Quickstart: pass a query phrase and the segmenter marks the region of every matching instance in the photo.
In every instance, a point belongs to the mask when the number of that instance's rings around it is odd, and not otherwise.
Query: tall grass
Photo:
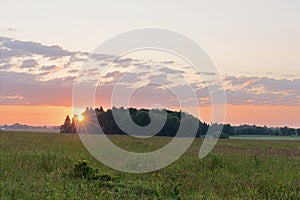
[[[294,141],[260,141],[226,140],[219,141],[217,145],[209,156],[201,160],[197,157],[202,141],[198,138],[183,156],[168,167],[155,172],[143,174],[132,174],[120,172],[109,168],[95,160],[86,150],[77,135],[68,135],[41,133],[0,132],[0,199],[300,199],[300,142]],[[169,142],[170,138],[156,137],[142,141],[142,139],[131,138],[127,136],[110,136],[113,142],[131,151],[140,152],[157,149]],[[97,178],[87,178],[79,176],[74,176],[74,169],[80,160],[89,160],[89,166],[97,171]]]

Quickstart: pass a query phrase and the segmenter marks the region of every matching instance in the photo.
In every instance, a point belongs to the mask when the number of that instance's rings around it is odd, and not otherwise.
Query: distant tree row
[[[182,121],[187,124],[182,131],[184,136],[188,136],[195,133],[195,132],[191,133],[189,129],[191,126],[195,127],[196,131],[196,137],[204,137],[208,129],[209,125],[205,123],[203,123],[197,118],[187,113],[179,111],[172,111],[164,109],[154,109],[150,110],[146,109],[126,108],[118,108],[114,107],[105,111],[102,107],[94,109],[88,108],[81,114],[85,120],[82,123],[82,128],[92,133],[96,133],[100,130],[95,127],[99,124],[101,128],[105,134],[117,134],[126,135],[128,131],[120,129],[123,127],[128,127],[126,113],[128,113],[134,124],[141,127],[144,127],[151,123],[151,119],[148,112],[151,112],[156,121],[156,122],[163,121],[162,128],[154,135],[159,136],[169,136],[173,137],[177,134],[179,127]],[[75,115],[71,122],[70,116],[67,116],[63,125],[61,125],[60,130],[61,133],[76,133],[77,131],[75,125],[74,118],[78,118]],[[114,118],[113,113],[118,116],[122,121],[118,125]],[[92,122],[96,115],[97,122]],[[150,129],[148,134],[152,134]],[[139,132],[135,133],[139,135]],[[141,134],[147,134],[146,132]]]
[[[265,126],[247,125],[235,126],[231,126],[230,124],[227,124],[223,125],[223,132],[229,135],[261,135],[280,136],[300,136],[300,129],[296,129],[287,127],[288,126],[282,127],[272,128]],[[216,125],[217,124],[213,124],[212,126]]]
[[[179,111],[172,111],[164,109],[153,109],[151,110],[147,109],[125,108],[118,108],[114,107],[105,111],[102,107],[101,107],[94,110],[87,108],[83,115],[86,120],[96,115],[98,121],[102,129],[105,134],[118,134],[125,135],[129,130],[122,130],[121,127],[129,127],[126,115],[127,112],[135,125],[142,127],[145,127],[151,123],[150,112],[155,119],[152,118],[152,120],[156,120],[156,122],[165,120],[166,121],[162,124],[162,128],[154,135],[159,136],[175,136],[178,131],[180,124],[181,120],[188,120],[184,123],[194,123],[185,127],[186,129],[192,126],[196,128],[196,137],[203,137],[207,131],[209,124],[203,123],[197,118],[187,113]],[[118,125],[115,120],[113,115],[117,115],[121,121]],[[188,136],[188,134],[192,134],[189,130],[185,130],[183,136]],[[151,131],[148,134],[152,134]],[[142,134],[146,134],[148,133],[140,133]],[[138,136],[139,132],[136,133]],[[133,132],[129,134],[134,134]]]
[[[128,113],[134,124],[141,127],[145,127],[151,123],[151,119],[157,122],[161,121],[164,122],[161,129],[154,135],[159,136],[167,136],[174,137],[177,133],[182,122],[186,123],[190,123],[190,126],[185,126],[184,135],[182,136],[190,136],[191,132],[188,127],[198,127],[196,131],[196,138],[205,137],[210,126],[212,129],[216,128],[220,129],[220,126],[223,126],[222,132],[219,138],[228,138],[233,135],[278,135],[287,136],[300,135],[300,129],[295,129],[287,127],[275,128],[271,128],[252,125],[231,126],[230,124],[220,124],[214,123],[210,125],[204,122],[202,122],[197,118],[185,112],[179,111],[173,111],[165,109],[153,109],[151,110],[147,109],[125,108],[118,108],[114,107],[105,111],[102,107],[94,109],[87,107],[83,114],[84,120],[83,124],[84,128],[88,128],[90,133],[97,133],[100,131],[95,127],[100,125],[105,134],[117,134],[126,135],[129,131],[129,134],[135,134],[131,132],[127,115]],[[75,121],[78,116],[74,116],[71,121],[70,117],[67,115],[65,122],[60,128],[60,133],[76,133]],[[114,116],[118,116],[119,122],[115,122]],[[121,127],[126,127],[130,130],[125,130]],[[134,133],[137,134],[142,134],[147,135],[147,133]],[[148,134],[153,134],[150,130]],[[149,118],[151,114],[153,118]],[[94,118],[96,121],[92,121]]]

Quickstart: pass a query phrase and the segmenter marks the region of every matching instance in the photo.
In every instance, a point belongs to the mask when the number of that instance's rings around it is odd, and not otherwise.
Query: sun
[[[84,119],[83,115],[78,115],[78,121],[80,121],[80,122],[84,120]]]

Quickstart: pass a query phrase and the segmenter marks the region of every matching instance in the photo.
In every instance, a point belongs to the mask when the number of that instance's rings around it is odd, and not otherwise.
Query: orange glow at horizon
[[[266,125],[267,126],[275,126],[273,127],[281,126],[279,127],[287,126],[296,128],[300,128],[299,113],[300,115],[300,106],[280,106],[258,105],[260,106],[254,105],[226,105],[226,114],[225,123],[228,123],[232,125],[240,125],[245,124],[262,126]],[[211,107],[200,107],[200,117],[201,121],[211,122]]]
[[[52,106],[0,106],[0,125],[8,124],[8,125],[16,123],[26,124],[28,125],[45,126],[43,125],[50,126],[58,126],[62,124],[64,122],[66,115],[71,115],[72,111],[72,107]]]
[[[268,126],[279,126],[300,127],[299,115],[300,111],[300,106],[272,106],[236,105],[227,105],[227,109],[225,123],[229,123],[233,125],[249,124],[251,125],[253,124],[261,126],[265,125]],[[0,106],[0,125],[18,123],[30,125],[47,126],[57,126],[61,125],[64,121],[66,115],[72,116],[73,111],[72,107],[52,106]],[[208,107],[200,107],[200,120],[209,123],[211,122],[211,107],[207,106]]]

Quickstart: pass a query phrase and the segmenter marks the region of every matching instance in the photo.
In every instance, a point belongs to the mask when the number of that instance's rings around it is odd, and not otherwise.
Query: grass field
[[[267,141],[245,140],[220,140],[212,152],[204,159],[198,159],[198,153],[202,140],[196,139],[190,149],[178,160],[168,167],[152,173],[140,174],[131,174],[117,171],[109,168],[100,163],[89,154],[76,135],[65,135],[54,133],[0,132],[0,199],[180,199],[300,199],[300,141]],[[126,136],[110,136],[111,140],[123,148],[138,152],[157,149],[167,143],[171,138],[157,137],[145,140],[137,139]],[[98,169],[98,172],[94,171],[95,178],[78,177],[74,171],[74,166],[80,160],[87,160],[92,169]]]
[[[291,140],[300,141],[300,136],[276,136],[260,135],[255,135],[257,136],[249,135],[243,135],[241,136],[230,136],[230,139],[235,139],[252,140]]]

